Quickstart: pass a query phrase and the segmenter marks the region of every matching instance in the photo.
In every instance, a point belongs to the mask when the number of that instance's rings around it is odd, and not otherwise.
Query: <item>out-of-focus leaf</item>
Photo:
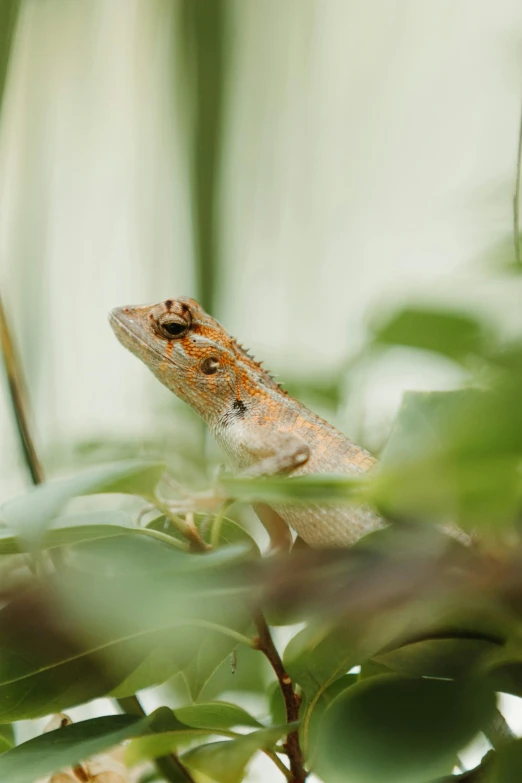
[[[201,639],[200,643],[182,671],[183,676],[193,699],[199,699],[203,690],[220,665],[225,661],[232,669],[231,656],[237,646],[237,642],[229,636],[216,632],[209,628]],[[247,631],[250,624],[247,619],[241,627],[241,631]]]
[[[333,682],[329,687],[324,690],[316,701],[313,709],[309,711],[307,701],[303,700],[301,711],[303,716],[302,725],[306,727],[306,731],[301,730],[301,741],[302,747],[308,761],[308,766],[314,767],[317,752],[317,748],[320,737],[320,730],[322,718],[326,709],[330,706],[334,699],[346,690],[356,684],[358,678],[358,674],[346,674]]]
[[[484,660],[491,652],[499,649],[499,645],[488,639],[456,638],[436,638],[417,641],[375,656],[373,660],[400,674],[416,677],[435,677],[451,679],[468,676],[479,667]]]
[[[284,387],[292,397],[294,397],[315,411],[321,408],[329,410],[335,413],[339,407],[343,399],[343,389],[345,381],[344,376],[328,378],[323,378],[316,376],[309,379],[301,380],[297,378],[285,378]]]
[[[0,756],[0,780],[11,783],[33,783],[36,779],[81,761],[108,748],[112,747],[131,737],[149,733],[149,727],[154,718],[154,714],[145,719],[127,715],[118,715],[92,719],[72,724],[44,734],[13,748]]]
[[[284,723],[286,720],[286,710],[284,698],[278,681],[274,681],[271,685],[268,691],[269,709],[271,720],[274,725],[278,725]]]
[[[140,737],[130,742],[125,751],[125,763],[129,766],[133,766],[147,760],[164,756],[171,752],[176,752],[197,740],[201,740],[206,738],[213,734],[219,734],[219,731],[210,731],[206,729],[187,728],[185,729],[179,729],[171,731],[159,732]]]
[[[305,504],[318,502],[341,503],[362,499],[367,483],[364,479],[323,474],[310,475],[286,478],[282,477],[263,477],[254,479],[224,476],[219,479],[221,485],[230,497],[247,502],[255,502]]]
[[[361,638],[360,629],[354,625],[349,628],[334,629],[326,633],[318,632],[312,627],[307,627],[291,639],[284,652],[283,661],[286,669],[293,681],[299,684],[303,690],[306,700],[301,722],[301,735],[304,748],[308,748],[310,740],[310,728],[316,709],[324,710],[323,696],[329,687],[355,665],[370,657],[370,650],[365,651],[365,643]]]
[[[218,729],[229,729],[235,726],[240,726],[260,727],[261,725],[257,720],[242,708],[234,704],[227,702],[217,702],[201,703],[178,708],[174,712],[176,718],[186,725],[195,728]]]
[[[0,724],[0,754],[3,753],[13,747],[15,743],[14,732],[12,724]]]
[[[508,693],[522,698],[522,660],[507,660],[504,662],[500,662],[484,667],[483,674],[494,690],[500,692]]]
[[[259,554],[259,548],[256,543],[247,530],[236,522],[228,517],[224,517],[221,522],[219,541],[221,546],[225,545],[246,544],[254,553]],[[199,530],[201,537],[205,543],[211,544],[212,519],[217,515],[194,514],[194,520]],[[185,540],[179,532],[165,517],[161,515],[147,524],[147,528],[153,529],[161,532],[165,532],[181,541]]]
[[[52,529],[46,532],[40,547],[46,550],[93,540],[129,535],[140,532],[138,528],[133,529],[115,525],[89,525],[69,528]],[[9,555],[22,553],[28,551],[28,547],[24,546],[23,540],[17,538],[4,531],[0,530],[0,555]]]
[[[241,693],[245,692],[264,695],[266,690],[266,684],[273,672],[265,656],[258,651],[244,645],[239,645],[234,649],[235,661],[235,666],[232,665],[232,658],[228,653],[214,672],[206,680],[200,691],[197,687],[198,678],[191,680],[191,672],[187,677],[192,697],[207,700],[217,699],[224,693],[236,692]]]
[[[2,0],[0,7],[0,119],[1,117],[1,109],[8,69],[14,35],[20,7],[20,0]]]
[[[520,483],[518,465],[522,451],[522,422],[516,389],[507,388],[497,392],[468,391],[441,393],[406,393],[390,442],[383,453],[383,462],[372,486],[373,500],[388,515],[445,522],[449,519],[468,529],[478,525],[493,528],[513,522],[520,504]]]
[[[209,634],[226,638],[226,649],[221,648],[222,658],[234,648],[251,621],[247,603],[250,590],[235,570],[245,552],[243,548],[224,548],[205,555],[188,555],[155,540],[121,537],[72,546],[68,560],[72,563],[0,611],[0,715],[5,719],[14,720],[49,713],[112,692],[123,696],[165,680],[186,668],[208,641]],[[212,672],[217,664],[212,660]]]
[[[470,354],[483,355],[492,340],[480,320],[464,313],[445,309],[423,309],[408,307],[395,314],[386,322],[375,326],[373,330],[373,344],[378,345],[400,345],[435,352],[459,362],[464,362]]]
[[[445,680],[401,678],[392,674],[366,680],[348,689],[335,699],[324,715],[318,746],[317,770],[326,783],[345,783],[346,779],[353,783],[425,783],[450,772],[457,754],[491,718],[496,708],[494,693],[475,680],[449,681]]]
[[[502,748],[488,758],[487,763],[487,774],[484,778],[487,783],[519,783],[521,778],[522,762],[522,740],[519,739]]]
[[[244,779],[245,768],[256,751],[263,749],[271,749],[278,740],[289,731],[288,725],[263,729],[253,732],[238,739],[211,743],[199,746],[189,751],[182,756],[182,760],[190,769],[208,776],[218,783],[241,783]]]
[[[24,495],[6,503],[0,509],[0,523],[4,524],[33,547],[40,539],[44,531],[73,497],[81,495],[103,493],[127,493],[139,495],[147,499],[151,498],[164,470],[164,464],[131,460],[125,462],[109,465],[52,482],[46,483],[33,488]]]

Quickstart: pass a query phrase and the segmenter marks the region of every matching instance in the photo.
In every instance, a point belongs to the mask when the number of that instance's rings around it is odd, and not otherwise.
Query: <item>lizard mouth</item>
[[[132,308],[123,308],[114,308],[109,314],[109,322],[117,338],[125,347],[141,356],[150,356],[151,353],[163,361],[168,358],[159,350],[152,339],[148,339],[148,336],[139,322],[132,318]]]

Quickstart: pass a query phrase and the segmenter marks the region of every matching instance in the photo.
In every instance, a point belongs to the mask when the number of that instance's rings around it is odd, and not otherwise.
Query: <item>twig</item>
[[[150,499],[159,511],[160,510],[174,526],[188,541],[192,550],[198,552],[202,552],[209,549],[201,537],[195,524],[190,524],[179,516],[171,511],[168,504],[156,496]]]
[[[291,781],[292,777],[292,773],[283,763],[279,758],[275,752],[270,750],[265,749],[264,752],[267,757],[270,758],[275,765],[288,781]]]
[[[285,670],[282,660],[275,646],[267,623],[261,612],[255,612],[254,619],[258,634],[256,641],[256,648],[264,653],[271,665],[275,673],[284,698],[287,722],[292,723],[298,720],[300,701],[293,688],[292,680]],[[288,735],[284,746],[288,753],[291,774],[290,783],[303,783],[307,776],[303,761],[303,756],[300,745],[298,731],[292,731]]]
[[[30,430],[26,398],[25,385],[19,361],[14,346],[1,298],[0,299],[0,341],[9,388],[11,401],[26,464],[32,480],[35,485],[42,483],[45,479],[44,472],[36,451]]]
[[[166,780],[172,783],[178,783],[180,772],[188,783],[196,783],[191,774],[175,753],[170,753],[168,755],[155,759],[155,765],[158,770]],[[124,713],[134,715],[145,717],[147,714],[136,696],[115,699]]]
[[[520,195],[521,183],[522,161],[522,111],[521,113],[519,131],[515,189],[513,200],[513,216],[515,255],[518,266],[522,266],[522,257],[520,239]]]

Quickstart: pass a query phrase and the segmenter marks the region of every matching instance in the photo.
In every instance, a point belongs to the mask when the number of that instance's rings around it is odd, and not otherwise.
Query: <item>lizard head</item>
[[[207,314],[194,299],[181,297],[150,306],[131,306],[116,308],[110,314],[110,323],[120,342],[145,363],[163,384],[192,407],[210,424],[226,421],[243,415],[259,396],[275,391],[280,394],[284,393],[272,376],[237,343],[216,320]]]

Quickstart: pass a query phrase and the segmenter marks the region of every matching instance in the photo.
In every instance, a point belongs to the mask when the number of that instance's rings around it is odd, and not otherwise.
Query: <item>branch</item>
[[[7,377],[12,405],[26,464],[31,476],[32,482],[36,485],[44,482],[44,472],[36,451],[30,429],[26,397],[25,386],[20,363],[17,357],[1,298],[0,299],[0,341]]]
[[[292,681],[285,669],[281,658],[275,646],[268,626],[264,617],[261,612],[255,612],[254,619],[258,634],[256,641],[256,648],[265,654],[276,675],[285,703],[287,723],[292,723],[298,720],[299,714],[300,699],[294,691]],[[284,747],[288,754],[291,774],[290,783],[304,783],[307,773],[304,767],[303,756],[299,741],[298,730],[288,734]]]

